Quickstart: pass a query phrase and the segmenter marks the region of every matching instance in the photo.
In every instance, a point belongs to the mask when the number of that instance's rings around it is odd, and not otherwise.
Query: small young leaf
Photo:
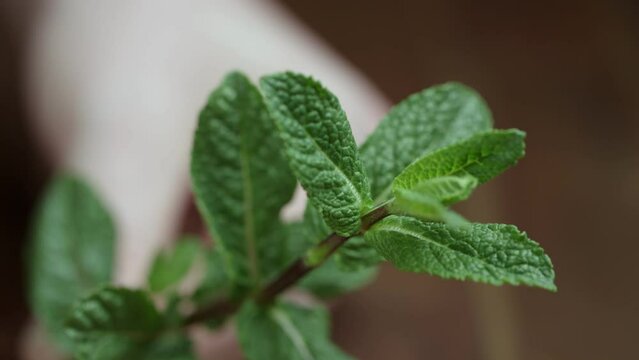
[[[161,292],[173,287],[179,283],[188,273],[193,263],[201,249],[198,238],[193,236],[185,236],[178,241],[172,249],[160,251],[156,256],[153,263],[148,277],[149,289],[153,292]]]
[[[536,286],[553,291],[557,290],[554,284],[554,271],[550,260],[541,247],[512,225],[492,224],[473,224],[469,227],[454,228],[441,223],[424,222],[414,218],[391,215],[374,225],[365,235],[368,242],[372,245],[389,261],[402,270],[416,272],[423,272],[445,278],[483,282],[495,285],[503,284]]]
[[[409,190],[400,190],[395,191],[395,199],[392,204],[391,208],[391,212],[395,214],[410,215],[424,220],[439,221],[446,223],[454,227],[464,226],[468,224],[466,220],[458,214],[444,206],[436,197],[431,195],[427,192],[421,192]]]
[[[322,308],[309,309],[285,303],[277,303],[269,307],[263,308],[252,302],[248,302],[243,305],[237,317],[237,328],[239,340],[245,356],[249,360],[271,360],[276,359],[299,360],[343,360],[352,358],[339,350],[329,339],[329,324],[327,311]]]
[[[478,184],[477,178],[469,175],[463,176],[446,176],[431,178],[418,183],[412,188],[408,190],[428,195],[439,201],[444,205],[449,205],[467,199]],[[394,189],[394,194],[397,198],[396,190],[405,190],[401,188],[397,189]]]
[[[367,174],[371,183],[371,191],[377,203],[381,203],[390,193],[391,182],[406,166],[425,154],[492,128],[492,118],[489,110],[483,100],[474,90],[457,83],[448,83],[432,87],[410,96],[392,108],[377,128],[361,147],[361,154]]]
[[[163,323],[162,317],[155,307],[146,293],[142,291],[113,287],[105,287],[83,299],[77,303],[66,323],[66,332],[75,344],[76,355],[83,359],[117,359],[116,354],[129,351],[138,344],[142,344],[152,338],[156,333],[162,329]]]
[[[345,271],[338,264],[335,257],[331,257],[318,268],[303,278],[298,286],[309,291],[318,297],[323,299],[330,298],[360,289],[374,280],[378,272],[378,267],[370,266],[352,271]]]
[[[426,155],[412,163],[393,180],[392,189],[412,189],[427,180],[445,176],[459,176],[470,175],[476,178],[481,185],[501,173],[514,164],[524,155],[525,149],[524,139],[525,133],[515,129],[509,130],[496,130],[476,135],[464,141],[446,147]]]
[[[275,120],[284,143],[291,167],[313,205],[317,208],[328,225],[340,235],[351,235],[360,230],[360,216],[371,206],[370,189],[348,121],[336,97],[316,81],[303,75],[288,72],[263,77],[260,83],[265,95],[266,102]]]
[[[279,217],[282,206],[288,202],[294,192],[295,180],[281,150],[282,146],[273,122],[256,87],[243,74],[231,72],[211,95],[200,115],[192,153],[191,172],[194,191],[199,208],[218,246],[227,254],[231,277],[241,293],[264,283],[279,267],[284,253],[283,229]]]
[[[84,296],[98,286],[111,281],[115,233],[113,222],[108,212],[96,194],[83,182],[77,178],[69,175],[62,175],[55,179],[46,192],[37,215],[30,251],[30,299],[33,311],[48,331],[61,346],[68,348],[69,341],[64,332],[64,319],[68,314],[74,301],[78,298]]]

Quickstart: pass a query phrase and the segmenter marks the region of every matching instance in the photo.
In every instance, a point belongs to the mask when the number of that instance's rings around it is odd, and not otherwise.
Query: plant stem
[[[271,302],[279,295],[296,283],[307,274],[321,265],[341,246],[352,236],[343,236],[333,233],[315,246],[316,249],[320,248],[324,251],[325,255],[320,261],[309,263],[304,256],[298,259],[293,263],[273,281],[251,297],[257,302],[261,304],[267,304]],[[237,311],[245,299],[231,299],[225,298],[199,309],[185,318],[182,326],[187,326],[207,320],[216,319],[222,319],[231,315]],[[362,218],[362,225],[359,234],[362,234],[378,221],[389,215],[386,203],[367,213]]]

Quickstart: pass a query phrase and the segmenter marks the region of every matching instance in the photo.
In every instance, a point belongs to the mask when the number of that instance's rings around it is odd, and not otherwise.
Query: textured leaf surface
[[[360,289],[373,281],[378,273],[377,267],[371,266],[351,271],[344,270],[337,262],[336,257],[331,257],[319,267],[303,278],[298,286],[309,291],[320,298],[330,298]]]
[[[201,249],[198,238],[193,236],[185,236],[178,241],[172,249],[162,251],[157,254],[151,267],[148,281],[150,290],[154,292],[160,292],[175,286],[187,275],[193,263]]]
[[[291,166],[302,186],[306,191],[310,200],[320,213],[328,225],[338,234],[349,235],[357,232],[360,227],[360,216],[370,205],[370,190],[348,121],[336,97],[316,81],[303,75],[288,72],[263,77],[261,83],[267,104],[275,119],[286,149]]]
[[[97,286],[111,281],[115,232],[112,219],[97,195],[85,183],[74,177],[66,175],[56,179],[48,189],[44,197],[36,219],[29,260],[30,270],[30,298],[33,310],[38,318],[61,345],[67,347],[68,340],[64,334],[64,320],[68,314],[74,301],[90,292]]]
[[[152,340],[138,341],[126,337],[114,336],[107,336],[101,341],[99,345],[87,350],[81,354],[76,354],[76,359],[81,360],[196,360],[191,342],[185,334],[168,334]]]
[[[428,154],[409,165],[402,173],[397,176],[393,182],[393,189],[412,189],[427,180],[439,177],[455,175],[459,176],[470,175],[476,178],[480,184],[485,182],[498,175],[517,162],[525,154],[525,146],[524,142],[525,134],[521,131],[512,129],[510,130],[496,130],[476,135],[464,141],[449,146]]]
[[[390,194],[390,186],[392,181],[403,169],[415,160],[427,153],[492,128],[492,118],[489,110],[481,97],[472,89],[457,83],[447,83],[442,85],[432,87],[410,96],[392,108],[376,129],[361,147],[361,154],[367,174],[370,180],[372,194],[378,203]]]
[[[75,344],[76,355],[83,359],[115,359],[117,354],[125,353],[140,344],[149,339],[162,328],[163,324],[162,318],[145,292],[123,288],[105,287],[83,299],[77,303],[66,323],[66,331]]]
[[[427,273],[445,278],[479,281],[495,285],[507,284],[536,286],[550,290],[556,290],[554,283],[554,271],[550,260],[541,247],[512,225],[490,224],[474,224],[469,227],[453,228],[441,223],[424,222],[410,217],[390,216],[375,224],[366,234],[366,240],[371,244],[388,260],[401,270]]]
[[[439,221],[446,223],[452,226],[463,226],[468,224],[465,219],[445,206],[435,197],[426,192],[426,193],[408,190],[399,190],[395,192],[395,199],[392,204],[391,209],[392,213],[397,214],[410,215],[424,220]]]
[[[259,92],[243,74],[231,73],[211,95],[200,115],[192,153],[191,172],[194,190],[198,205],[216,242],[228,256],[233,281],[243,288],[253,287],[264,282],[281,263],[285,245],[282,239],[282,225],[279,219],[280,210],[291,198],[296,183],[281,149],[281,142]]]
[[[249,360],[270,360],[275,359],[298,360],[329,360],[352,359],[339,350],[329,339],[329,323],[327,311],[322,308],[308,309],[285,303],[279,303],[267,308],[262,308],[249,301],[243,306],[237,317],[237,328],[239,340],[245,356]]]

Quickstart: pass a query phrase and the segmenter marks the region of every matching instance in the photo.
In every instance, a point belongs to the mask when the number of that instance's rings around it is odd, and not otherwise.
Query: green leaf
[[[483,282],[495,285],[503,284],[536,286],[553,291],[557,290],[554,284],[554,272],[550,259],[539,245],[528,238],[524,232],[520,232],[515,226],[498,224],[473,224],[469,227],[454,228],[441,223],[424,222],[413,218],[391,215],[374,225],[366,234],[366,240],[373,246],[389,261],[402,270],[414,272],[423,272],[445,278]]]
[[[449,205],[467,199],[478,184],[477,178],[469,175],[463,176],[445,176],[427,179],[418,183],[409,190],[423,194],[427,194],[445,205]],[[393,189],[395,197],[397,191],[405,190],[401,188]]]
[[[298,286],[309,291],[318,297],[323,299],[330,298],[341,295],[345,293],[357,290],[367,285],[374,280],[378,272],[377,267],[371,266],[352,271],[343,270],[337,262],[336,257],[331,257],[319,267],[314,270],[302,279]]]
[[[179,283],[188,273],[193,263],[201,249],[199,238],[192,236],[184,236],[175,244],[173,248],[161,251],[157,254],[154,260],[148,277],[149,289],[153,292],[161,292],[173,287]]]
[[[146,341],[136,341],[128,338],[120,337],[106,337],[100,347],[88,350],[83,354],[76,355],[76,359],[81,360],[189,360],[196,360],[191,341],[184,333],[166,333],[168,334]]]
[[[438,149],[492,128],[492,119],[490,111],[483,100],[474,90],[457,83],[447,83],[426,89],[410,96],[392,108],[377,128],[360,148],[360,152],[365,169],[371,184],[371,190],[375,204],[380,204],[389,199],[391,195],[391,182],[407,166],[420,157]],[[363,260],[371,250],[361,246],[362,252],[358,257]],[[373,256],[368,261],[372,263],[377,256]],[[344,259],[340,263],[348,264]]]
[[[395,192],[395,199],[391,206],[391,212],[395,214],[410,215],[424,220],[439,221],[443,222],[455,227],[464,226],[468,225],[467,221],[462,217],[442,204],[436,197],[431,195],[427,192],[422,192],[407,190],[399,190]]]
[[[346,236],[358,232],[361,224],[360,217],[371,205],[370,190],[348,121],[336,97],[314,79],[298,74],[287,72],[263,77],[260,82],[268,107],[273,115],[284,143],[290,164],[296,176],[307,193],[310,200],[320,213],[326,222],[336,233]]]
[[[115,233],[113,222],[107,210],[97,195],[82,181],[72,175],[61,175],[54,180],[47,190],[37,214],[29,255],[30,277],[29,289],[31,306],[35,314],[59,345],[68,349],[69,341],[64,332],[64,319],[68,314],[74,301],[85,295],[99,285],[111,281]]]
[[[299,360],[329,360],[352,359],[339,350],[329,339],[329,328],[328,313],[322,308],[309,309],[285,303],[277,303],[270,307],[265,308],[258,306],[251,301],[243,305],[237,317],[237,328],[239,340],[245,356],[249,360],[269,360],[276,359]]]
[[[426,180],[446,176],[461,176],[470,175],[476,178],[480,184],[484,183],[496,176],[515,164],[525,154],[524,132],[514,129],[509,130],[496,130],[476,135],[464,141],[449,146],[428,154],[417,160],[404,169],[393,181],[393,189],[412,189]]]
[[[112,287],[105,287],[83,299],[77,303],[66,323],[66,332],[75,344],[76,355],[82,359],[118,359],[118,354],[125,353],[149,340],[163,328],[163,319],[146,293],[140,290]]]
[[[425,154],[492,128],[492,118],[489,110],[482,98],[472,89],[457,83],[447,83],[442,85],[432,87],[410,96],[392,108],[377,128],[361,147],[361,154],[367,174],[370,180],[372,194],[378,204],[388,198],[392,181],[406,166]]]
[[[69,335],[75,342],[75,354],[78,359],[105,360],[135,359],[140,360],[195,360],[190,340],[183,331],[163,331],[171,319],[164,318],[156,309],[148,295],[145,291],[113,287],[105,287],[77,303],[70,317],[67,321],[67,331]]]
[[[295,180],[281,151],[282,146],[273,122],[256,87],[242,74],[236,72],[228,75],[221,84],[211,95],[200,115],[192,153],[191,172],[194,191],[199,208],[216,242],[226,254],[232,279],[241,293],[264,283],[281,264],[286,244],[282,241],[283,231],[279,216],[282,206],[290,200],[295,186]]]

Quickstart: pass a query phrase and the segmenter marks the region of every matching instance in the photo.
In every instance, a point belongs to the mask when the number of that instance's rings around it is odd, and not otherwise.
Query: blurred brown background
[[[454,79],[478,89],[491,106],[498,128],[516,127],[528,131],[527,157],[513,170],[480,191],[462,211],[474,220],[517,224],[545,247],[555,261],[559,290],[556,295],[528,288],[495,288],[446,281],[398,272],[387,266],[374,286],[347,297],[335,305],[334,334],[337,342],[354,355],[364,359],[638,359],[635,341],[639,333],[639,297],[637,261],[639,241],[634,225],[639,212],[639,3],[631,1],[527,2],[488,1],[480,2],[450,1],[285,1],[286,6],[361,70],[394,102],[426,86]],[[11,359],[21,325],[28,315],[24,297],[22,256],[29,214],[49,170],[30,136],[20,86],[24,25],[29,21],[27,6],[0,6],[0,39],[3,49],[0,58],[0,159],[3,165],[0,177],[0,261],[4,290],[0,300],[0,357]]]

